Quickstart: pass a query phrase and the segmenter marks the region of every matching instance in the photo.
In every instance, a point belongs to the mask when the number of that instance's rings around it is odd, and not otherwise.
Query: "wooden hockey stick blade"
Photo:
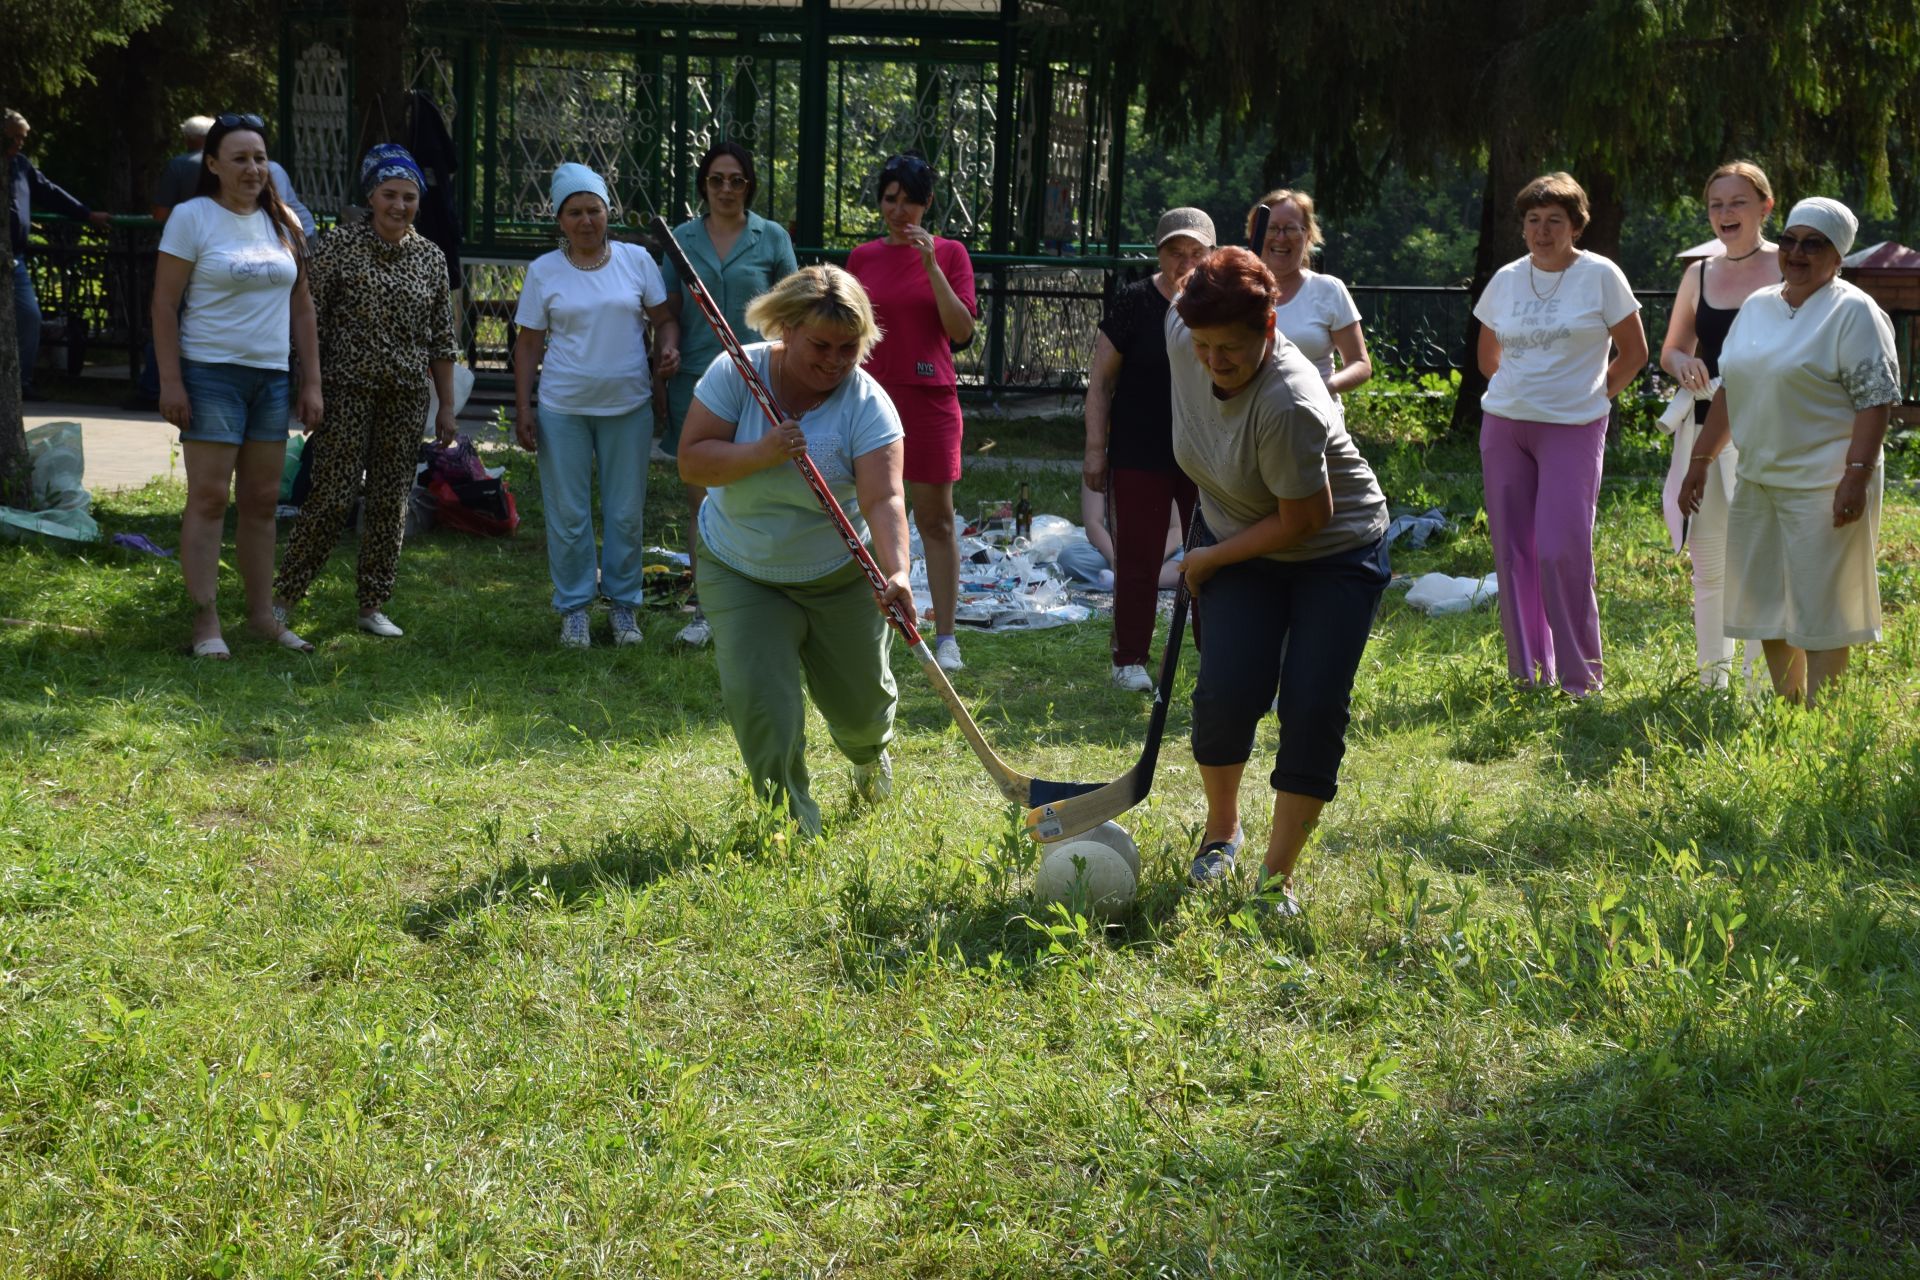
[[[1039,842],[1052,843],[1083,833],[1113,819],[1142,802],[1150,792],[1163,737],[1185,629],[1189,599],[1183,583],[1176,596],[1145,743],[1134,766],[1118,778],[1106,784],[1062,784],[1036,779],[1030,784],[1031,806],[1026,816],[1027,835]]]

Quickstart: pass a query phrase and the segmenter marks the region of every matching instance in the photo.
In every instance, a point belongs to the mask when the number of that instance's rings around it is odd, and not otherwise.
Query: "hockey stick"
[[[1032,803],[1030,778],[1013,770],[992,750],[909,616],[896,605],[888,607],[888,619],[905,641],[988,774],[1006,799],[1021,805]],[[652,230],[662,240],[680,276],[682,287],[694,300],[772,427],[787,420],[701,279],[663,219],[655,217]],[[856,562],[860,565],[877,597],[882,596],[889,585],[808,454],[804,453],[792,459]]]
[[[1171,698],[1190,600],[1184,572],[1178,585],[1145,742],[1139,760],[1125,774],[1105,785],[1082,785],[1060,797],[1036,796],[1026,818],[1027,834],[1042,843],[1056,842],[1092,829],[1143,802],[1151,789]],[[1264,205],[1257,207],[1249,240],[1253,253],[1261,254],[1271,213]],[[1204,522],[1197,505],[1188,542],[1189,551],[1195,546]]]

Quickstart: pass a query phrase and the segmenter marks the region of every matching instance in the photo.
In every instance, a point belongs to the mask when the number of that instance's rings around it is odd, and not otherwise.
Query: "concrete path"
[[[37,401],[25,404],[24,424],[28,430],[51,422],[74,421],[82,424],[85,461],[84,484],[95,493],[142,487],[158,476],[185,479],[177,455],[177,432],[155,414],[93,405]]]
[[[82,424],[85,457],[84,484],[95,494],[143,487],[155,478],[173,478],[184,483],[184,471],[178,455],[177,432],[153,413],[87,404],[35,401],[25,406],[24,422],[27,430],[51,422],[76,421]],[[964,465],[977,470],[1021,469],[1078,471],[1078,459],[1038,460],[969,453]],[[494,431],[487,407],[470,405],[460,425],[480,443],[507,443]]]

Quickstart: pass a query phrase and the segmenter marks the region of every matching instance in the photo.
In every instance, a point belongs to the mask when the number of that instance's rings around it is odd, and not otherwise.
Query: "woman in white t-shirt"
[[[1845,672],[1851,646],[1879,639],[1881,621],[1876,565],[1884,438],[1901,390],[1895,338],[1889,318],[1866,293],[1836,275],[1859,227],[1853,213],[1838,201],[1817,197],[1799,201],[1788,214],[1777,252],[1783,283],[1757,290],[1745,300],[1725,339],[1719,358],[1721,380],[1679,494],[1683,511],[1699,512],[1717,454],[1731,441],[1738,447],[1737,482],[1728,517],[1725,630],[1730,637],[1761,641],[1777,694],[1811,702],[1825,683]]]
[[[1478,366],[1488,378],[1480,443],[1487,515],[1499,585],[1499,607],[1511,675],[1524,685],[1557,683],[1575,698],[1597,691],[1603,675],[1592,545],[1610,400],[1640,373],[1649,353],[1637,302],[1621,270],[1610,260],[1575,247],[1589,217],[1586,193],[1570,175],[1559,171],[1530,181],[1515,200],[1528,253],[1495,273],[1473,309],[1482,326],[1478,343]]]
[[[1324,244],[1311,196],[1302,190],[1275,189],[1262,197],[1248,213],[1246,235],[1251,236],[1259,207],[1269,209],[1269,225],[1260,256],[1275,278],[1280,299],[1275,309],[1276,327],[1319,371],[1340,408],[1339,395],[1369,382],[1373,373],[1357,307],[1342,280],[1311,270],[1312,251]]]
[[[275,513],[289,427],[289,349],[299,354],[302,385],[296,413],[309,430],[319,428],[323,413],[314,311],[307,286],[304,233],[272,183],[262,121],[257,115],[219,115],[206,140],[197,196],[175,207],[164,228],[156,266],[152,316],[162,416],[179,429],[188,490],[181,531],[181,567],[195,612],[190,641],[194,656],[227,660],[216,601],[221,540],[230,489],[237,495],[236,556],[252,629],[286,647],[307,653],[314,647],[290,630],[273,600]]]
[[[514,351],[518,443],[538,455],[553,604],[562,617],[561,644],[582,649],[590,644],[587,607],[599,594],[608,597],[614,641],[621,646],[642,640],[635,612],[643,600],[642,522],[652,441],[650,402],[653,376],[670,377],[679,367],[679,326],[668,307],[661,273],[646,249],[608,239],[609,191],[603,179],[584,165],[569,163],[555,169],[549,193],[564,245],[529,264],[515,318],[519,330]],[[598,470],[605,545],[597,557],[590,496]],[[651,320],[654,332],[653,369],[649,371],[643,320]],[[539,411],[532,406],[535,372],[539,373]]]

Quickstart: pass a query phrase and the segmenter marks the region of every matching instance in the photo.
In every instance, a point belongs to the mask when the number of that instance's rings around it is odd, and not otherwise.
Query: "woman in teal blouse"
[[[798,269],[791,241],[785,228],[750,211],[758,187],[751,152],[731,140],[717,142],[701,157],[695,178],[708,212],[673,229],[674,236],[741,342],[750,343],[762,339],[746,319],[747,304]],[[668,420],[661,434],[663,452],[677,457],[682,427],[694,397],[694,388],[713,360],[722,354],[720,344],[704,321],[681,316],[682,356],[679,372],[669,381],[665,401]],[[661,262],[669,309],[679,315],[684,298],[677,272],[670,261]],[[695,647],[707,643],[711,632],[696,600],[695,618],[676,638]],[[696,528],[706,489],[687,483],[689,529]],[[690,537],[688,555],[695,555]]]

